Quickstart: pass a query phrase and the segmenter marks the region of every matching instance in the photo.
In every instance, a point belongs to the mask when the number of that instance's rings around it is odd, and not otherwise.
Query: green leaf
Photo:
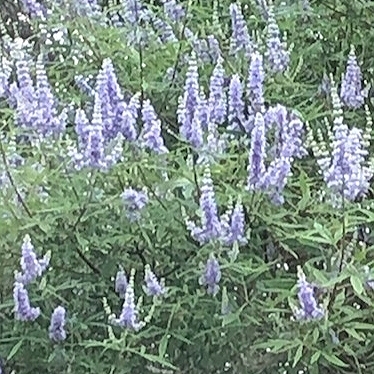
[[[164,335],[161,340],[158,348],[159,356],[160,358],[164,358],[168,345],[169,339],[169,335]]]
[[[312,365],[318,361],[321,355],[321,351],[316,351],[318,352],[315,352],[312,356],[310,360],[310,364]]]
[[[297,350],[295,354],[293,363],[292,367],[294,368],[300,360],[302,356],[303,352],[303,345],[300,345]]]
[[[8,361],[14,357],[16,355],[23,343],[23,339],[21,339],[18,343],[14,345],[7,357],[7,359]]]
[[[363,293],[364,289],[362,282],[362,281],[358,276],[352,275],[350,278],[350,282],[356,294],[360,295]]]
[[[349,367],[349,366],[336,356],[332,354],[327,354],[329,353],[322,352],[323,357],[329,362],[333,364],[334,365],[341,367]]]

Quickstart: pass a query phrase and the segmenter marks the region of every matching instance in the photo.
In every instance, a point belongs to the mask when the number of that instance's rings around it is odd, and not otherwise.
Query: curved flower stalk
[[[150,265],[147,264],[145,267],[145,272],[144,279],[145,285],[143,288],[146,294],[150,296],[163,296],[166,294],[166,290],[163,279],[159,280],[151,269]]]

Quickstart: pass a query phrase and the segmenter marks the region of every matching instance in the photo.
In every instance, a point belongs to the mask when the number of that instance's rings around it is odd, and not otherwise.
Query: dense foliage
[[[1,20],[0,109],[1,128],[0,151],[0,373],[251,373],[371,373],[374,369],[374,268],[372,227],[374,220],[371,183],[374,170],[373,136],[374,30],[371,26],[374,1],[324,0],[276,1],[267,5],[265,0],[142,1],[50,0],[1,1]]]

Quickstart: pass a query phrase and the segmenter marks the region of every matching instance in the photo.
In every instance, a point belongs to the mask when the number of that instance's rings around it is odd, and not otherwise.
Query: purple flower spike
[[[199,280],[199,284],[207,287],[207,293],[215,297],[218,292],[220,288],[219,283],[221,279],[221,275],[220,266],[218,261],[215,257],[213,253],[212,253],[206,263],[204,271],[202,275]]]
[[[230,12],[231,20],[232,34],[230,42],[230,54],[235,55],[244,50],[246,57],[248,57],[251,55],[253,48],[253,44],[249,35],[248,28],[243,16],[241,8],[241,4],[239,2],[230,4]]]
[[[266,171],[265,164],[266,152],[265,123],[262,114],[258,112],[256,115],[255,120],[254,127],[251,134],[251,145],[249,155],[248,175],[247,188],[250,190],[258,191],[262,189],[263,185],[263,179]]]
[[[28,293],[23,284],[15,280],[13,294],[15,306],[15,319],[22,321],[34,321],[39,317],[40,313],[40,307],[35,308],[30,306],[30,303]]]
[[[130,277],[129,283],[126,289],[125,299],[123,305],[122,311],[118,319],[114,319],[113,322],[118,325],[134,331],[139,331],[146,323],[139,321],[139,313],[135,304],[134,283],[134,271],[132,271]]]
[[[66,320],[66,309],[61,306],[57,306],[59,307],[56,307],[52,314],[51,319],[49,330],[49,336],[52,341],[57,343],[60,342],[64,341],[66,339],[65,322],[66,324],[65,318]]]
[[[229,246],[236,242],[240,245],[244,245],[248,242],[245,236],[245,219],[242,202],[238,201],[232,213],[230,221],[229,232],[227,236],[224,241],[225,245]]]
[[[145,100],[143,104],[142,113],[142,117],[144,124],[143,130],[140,136],[140,141],[143,146],[153,151],[158,154],[168,153],[168,151],[164,144],[164,141],[161,134],[161,122],[157,117],[154,109],[149,100]]]
[[[240,131],[240,123],[243,127],[244,117],[244,110],[243,93],[243,89],[241,81],[239,75],[236,74],[232,76],[230,83],[228,99],[228,115],[229,129],[233,131]]]
[[[289,64],[290,60],[289,51],[286,50],[284,45],[281,41],[280,36],[280,32],[274,16],[273,7],[269,7],[268,16],[269,14],[268,22],[267,43],[267,47],[266,56],[270,69],[274,72],[284,72],[287,68]]]
[[[163,0],[163,3],[164,13],[173,23],[177,23],[181,21],[185,16],[185,10],[181,4],[178,4],[177,0]]]
[[[29,235],[26,235],[23,242],[22,249],[22,254],[21,263],[22,273],[16,275],[17,282],[24,283],[22,284],[27,285],[33,281],[38,277],[40,277],[49,265],[49,257],[45,256],[41,259],[37,259],[37,257]]]
[[[166,289],[163,284],[163,281],[160,282],[155,275],[148,264],[145,267],[145,275],[144,277],[145,285],[144,289],[147,295],[152,296],[161,296],[165,295],[166,291]]]
[[[298,296],[300,307],[295,309],[294,312],[295,318],[298,320],[318,320],[324,317],[325,312],[317,303],[314,293],[315,287],[311,284],[307,282],[305,275],[302,270],[300,266],[298,266]]]
[[[251,107],[254,112],[259,112],[264,113],[264,84],[265,76],[263,66],[263,59],[262,55],[255,51],[251,56],[251,60],[249,68],[247,88],[247,93]]]
[[[180,125],[180,133],[182,138],[188,142],[190,142],[192,130],[192,123],[195,111],[198,104],[199,98],[199,79],[197,63],[196,58],[196,54],[192,52],[187,71],[183,97],[180,97],[179,102],[177,114],[178,114],[178,121]]]
[[[347,107],[355,109],[361,107],[364,103],[365,96],[362,89],[362,74],[356,58],[354,46],[352,45],[349,55],[345,74],[342,81],[340,95],[342,101]]]
[[[140,217],[140,211],[147,205],[148,201],[148,197],[145,192],[136,190],[132,188],[126,188],[121,195],[122,200],[125,208],[127,217],[132,221],[138,220]]]
[[[227,109],[226,100],[226,95],[224,91],[224,77],[225,73],[222,64],[224,60],[220,57],[213,71],[212,75],[210,79],[210,86],[209,88],[210,92],[208,101],[210,112],[210,121],[215,123],[219,125],[225,121],[226,117]]]
[[[202,239],[206,242],[212,239],[219,238],[220,234],[220,223],[218,215],[218,210],[215,195],[212,178],[210,172],[209,167],[207,167],[204,174],[203,183],[201,187],[200,207],[203,213],[202,218],[202,226],[203,232]]]
[[[126,291],[128,283],[125,271],[121,268],[117,273],[116,275],[115,282],[115,292],[118,293],[120,298],[123,299],[125,298]]]

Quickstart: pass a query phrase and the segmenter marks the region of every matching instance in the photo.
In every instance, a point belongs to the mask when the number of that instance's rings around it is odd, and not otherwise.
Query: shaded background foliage
[[[144,97],[150,98],[161,118],[168,147],[175,150],[172,164],[162,167],[156,158],[138,159],[116,166],[109,175],[97,173],[79,173],[70,180],[60,170],[56,149],[43,148],[35,153],[19,174],[14,174],[15,186],[22,185],[27,192],[28,215],[20,204],[14,206],[14,191],[4,191],[0,213],[10,218],[1,222],[0,229],[0,273],[1,295],[0,355],[7,359],[7,370],[16,372],[117,373],[144,372],[145,365],[150,372],[170,363],[176,367],[175,372],[298,373],[306,368],[312,373],[337,373],[370,372],[374,364],[373,348],[372,294],[356,293],[349,277],[357,274],[358,264],[372,264],[371,244],[354,250],[357,268],[349,268],[339,283],[339,290],[328,321],[315,324],[297,324],[291,320],[289,300],[295,298],[296,265],[303,265],[308,273],[321,287],[321,301],[335,286],[329,262],[338,251],[341,241],[348,241],[359,224],[371,225],[374,219],[369,209],[371,196],[359,205],[346,206],[346,233],[342,232],[342,215],[318,201],[317,186],[321,185],[312,157],[297,163],[286,193],[286,204],[281,208],[273,206],[263,197],[242,196],[251,235],[248,245],[243,248],[237,261],[223,263],[221,287],[226,287],[228,300],[207,298],[198,286],[199,262],[204,262],[211,248],[202,248],[190,238],[181,215],[181,206],[192,212],[198,207],[194,172],[184,162],[186,149],[168,130],[177,131],[176,118],[177,99],[182,92],[186,66],[183,56],[192,49],[185,39],[174,45],[158,45],[151,43],[145,48],[126,45],[126,30],[104,27],[85,18],[73,18],[63,22],[68,34],[67,44],[47,46],[40,42],[35,45],[35,54],[41,51],[49,52],[48,73],[51,82],[58,85],[58,95],[64,105],[74,102],[81,106],[91,99],[80,93],[74,83],[75,74],[96,75],[104,58],[111,57],[122,87],[129,92],[141,91]],[[314,130],[324,127],[323,117],[331,115],[331,101],[320,88],[324,74],[333,73],[337,80],[344,70],[350,45],[354,44],[366,80],[373,86],[374,32],[370,25],[374,7],[374,1],[312,1],[310,10],[303,10],[302,2],[275,3],[276,17],[281,30],[287,32],[287,41],[292,47],[290,74],[267,79],[265,96],[268,104],[280,103],[298,110]],[[113,278],[119,265],[137,269],[136,294],[140,296],[143,266],[150,263],[159,276],[164,276],[170,289],[168,298],[154,309],[152,320],[143,332],[122,336],[121,342],[107,341],[108,323],[102,300],[104,296],[116,314],[122,305],[113,288]],[[14,269],[18,267],[21,239],[29,233],[38,252],[52,251],[51,268],[39,284],[33,286],[33,302],[43,307],[42,318],[30,326],[13,322],[11,295]],[[221,30],[218,34],[211,17],[213,1],[191,1],[187,25],[202,36],[216,33],[226,56],[229,42],[230,26],[227,1],[217,2]],[[220,206],[227,206],[227,196],[239,194],[238,182],[246,179],[246,154],[230,152],[212,171]],[[152,199],[141,225],[131,225],[123,215],[120,195],[125,185],[146,186],[151,190]],[[68,338],[63,347],[53,347],[47,340],[49,314],[58,302],[66,306],[69,315]],[[27,22],[15,22],[19,10],[15,2],[6,0],[0,4],[2,17],[7,33],[33,39],[44,38]],[[261,35],[266,23],[256,3],[243,1],[248,27]],[[240,71],[246,77],[247,62],[227,56],[225,63],[227,75]],[[346,113],[350,122],[365,127],[363,111]],[[49,192],[48,205],[42,204],[36,195],[35,186],[42,185]],[[157,183],[163,192],[170,191],[177,197],[170,200],[158,197],[152,186]],[[43,158],[52,166],[40,172],[33,170],[32,162]],[[213,64],[206,64],[200,68],[202,79],[207,86]],[[48,22],[49,30],[61,24],[57,13]],[[152,302],[145,299],[142,315],[147,315],[152,310]],[[176,67],[175,80],[171,81],[166,74],[169,67]],[[163,181],[160,171],[163,167],[169,172],[169,181]],[[8,120],[12,115],[3,105],[0,112]],[[229,307],[230,313],[221,313],[222,306]]]

